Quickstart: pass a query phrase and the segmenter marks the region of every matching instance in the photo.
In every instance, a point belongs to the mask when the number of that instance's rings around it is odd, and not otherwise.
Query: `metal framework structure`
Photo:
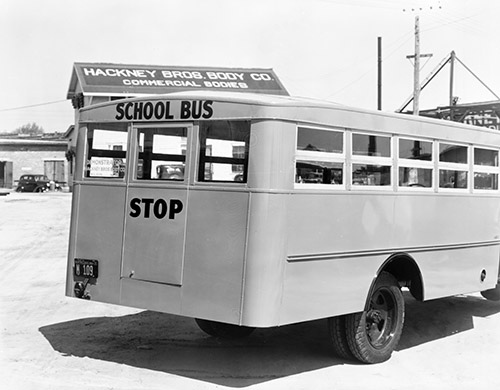
[[[424,89],[447,64],[450,64],[450,75],[449,104],[446,106],[440,106],[436,108],[424,110],[419,110],[419,115],[429,117],[448,120],[481,126],[500,130],[500,97],[491,89],[469,68],[457,57],[453,50],[449,55],[442,60],[436,67],[425,79],[420,86],[420,90]],[[454,78],[454,70],[455,62],[459,63],[470,73],[490,92],[494,95],[497,100],[493,101],[463,104],[457,104],[457,101],[453,94]],[[402,113],[413,114],[413,111],[404,111],[407,106],[415,99],[413,93],[396,112]]]

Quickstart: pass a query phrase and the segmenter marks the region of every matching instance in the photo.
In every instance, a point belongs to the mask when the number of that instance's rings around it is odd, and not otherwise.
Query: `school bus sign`
[[[128,95],[156,94],[194,90],[216,90],[259,93],[281,95],[289,95],[272,69],[222,68],[133,65],[93,63],[75,63],[68,95],[69,99],[80,89],[86,95]]]

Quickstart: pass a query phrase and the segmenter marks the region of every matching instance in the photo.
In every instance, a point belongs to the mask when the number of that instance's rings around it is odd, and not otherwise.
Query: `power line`
[[[478,12],[477,14],[465,16],[460,18],[449,17],[445,17],[441,16],[436,18],[438,20],[433,27],[431,24],[431,26],[421,30],[424,32],[426,32],[444,27],[450,25],[454,24],[458,24],[456,27],[460,29],[463,33],[480,33],[484,31],[480,28],[473,25],[466,25],[461,22],[474,18],[480,15]],[[442,22],[438,22],[440,18]]]
[[[377,8],[382,9],[382,8],[389,9],[395,9],[400,6],[395,4],[392,0],[386,1],[388,0],[319,0],[326,3],[335,4],[346,6],[365,7]]]
[[[421,30],[426,32],[432,30],[444,27],[445,26],[451,24],[459,23],[477,16],[477,15],[472,15],[463,17],[459,19],[454,18],[450,18],[444,23]],[[338,94],[359,81],[372,71],[375,67],[371,61],[371,65],[370,69],[365,72],[358,77],[354,80],[340,89],[330,94],[327,98],[328,99]],[[383,57],[383,60],[387,60],[390,57],[402,47],[406,42],[412,38],[412,35],[409,35],[403,42],[388,54]],[[394,42],[392,45],[396,44],[400,40],[408,35],[407,33]],[[369,56],[372,57],[372,55]]]
[[[17,107],[0,109],[0,112],[5,112],[10,111],[21,110],[23,109],[36,107],[50,105],[59,103],[63,102],[67,102],[67,99],[63,100],[62,100],[47,102],[37,104],[22,106]]]

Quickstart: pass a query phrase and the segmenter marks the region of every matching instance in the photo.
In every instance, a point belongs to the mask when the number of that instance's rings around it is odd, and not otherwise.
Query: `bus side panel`
[[[286,239],[287,229],[286,220],[288,195],[284,194],[252,193],[250,205],[248,239],[247,259],[246,264],[242,321],[244,325],[263,327],[280,325],[280,307],[282,299],[284,269],[286,256]]]
[[[281,315],[281,324],[285,324],[362,311],[364,307],[370,286],[379,266],[384,259],[381,255],[373,258],[367,257],[296,262],[287,262],[285,274],[285,285]]]
[[[500,240],[500,205],[495,198],[475,198],[468,196],[454,196],[428,194],[408,195],[404,194],[352,193],[339,194],[291,194],[290,209],[295,211],[289,214],[289,226],[288,255],[295,256],[323,254],[351,255],[361,252],[369,256],[375,251],[410,251],[439,249],[433,253],[439,258],[439,251],[449,246],[465,247]],[[445,283],[455,281],[444,279]],[[314,234],[310,232],[314,226]],[[442,267],[440,271],[447,272]]]
[[[493,197],[473,198],[467,195],[427,194],[367,194],[351,192],[347,194],[292,194],[290,198],[289,228],[288,249],[289,262],[286,267],[283,310],[283,321],[290,322],[348,313],[363,309],[370,285],[382,265],[393,253],[405,252],[414,258],[422,274],[424,286],[424,300],[479,291],[493,287],[496,283],[499,258],[499,247],[494,242],[499,240],[499,204]],[[486,270],[486,279],[481,283],[481,271]],[[301,307],[293,307],[298,301]],[[443,215],[439,220],[436,215]]]
[[[370,250],[387,248],[391,241],[394,216],[394,196],[377,194],[358,194],[344,193],[304,193],[292,193],[290,207],[294,212],[289,214],[289,228],[288,255],[309,255],[339,253],[341,254],[350,251]]]
[[[489,245],[500,238],[500,205],[497,198],[488,196],[472,197],[467,195],[439,194],[440,195],[423,196],[399,195],[396,200],[392,247],[399,245],[405,247],[415,247],[417,251],[409,251],[410,255],[414,258],[421,271],[424,283],[425,300],[465,293],[475,292],[494,287],[497,281],[500,248],[498,244]],[[481,272],[486,270],[486,279],[481,282]],[[443,247],[456,245],[456,248],[448,250]],[[418,251],[421,246],[429,248],[425,251]],[[471,245],[479,245],[476,247],[466,247]]]
[[[386,256],[376,256],[372,253],[368,256],[357,256],[353,253],[346,257],[348,252],[386,248],[390,241],[393,218],[393,197],[381,195],[360,195],[340,193],[295,193],[290,196],[290,208],[294,212],[289,214],[289,224],[288,256],[291,256],[286,267],[283,312],[283,319],[286,323],[319,318],[363,310],[370,285]],[[324,258],[317,257],[324,254]]]
[[[89,284],[86,291],[89,292],[92,300],[117,304],[120,303],[120,279],[125,193],[125,186],[103,186],[88,184],[84,185],[77,185],[78,210],[74,210],[77,216],[77,220],[75,224],[76,232],[72,232],[72,237],[76,236],[73,253],[70,253],[69,266],[73,266],[74,258],[90,259],[99,261],[99,274],[95,285]],[[67,284],[71,288],[66,295],[73,296],[72,288],[74,281]]]
[[[182,294],[182,315],[236,324],[240,323],[241,302],[249,196],[246,192],[207,190],[196,189],[190,191],[188,197],[188,210]]]
[[[417,194],[413,195],[403,194],[395,195],[394,222],[390,228],[391,234],[391,239],[387,244],[391,247],[403,247],[436,246],[456,244],[467,244],[498,240],[500,236],[500,203],[497,197],[458,195],[441,193],[442,194]],[[441,269],[446,275],[446,269]],[[439,252],[434,253],[439,257]]]
[[[482,247],[432,252],[415,253],[414,257],[420,268],[424,282],[425,300],[433,299],[466,293],[472,293],[496,287],[499,262],[499,246],[487,246]],[[481,282],[481,274],[484,269],[486,272],[486,279]]]
[[[295,172],[294,160],[296,136],[296,123],[273,120],[253,122],[252,127],[249,166],[248,187],[252,189],[249,214],[248,242],[243,303],[242,324],[250,326],[275,326],[280,324],[280,306],[282,301],[284,266],[285,268],[288,227],[286,214],[295,212],[288,205],[289,192],[293,187]]]

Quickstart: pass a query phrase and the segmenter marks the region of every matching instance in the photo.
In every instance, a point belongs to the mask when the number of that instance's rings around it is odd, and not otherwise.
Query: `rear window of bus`
[[[247,177],[248,161],[250,130],[250,121],[211,121],[209,122],[202,122],[200,125],[200,151],[198,173],[198,181],[203,182],[247,182]]]
[[[87,135],[87,150],[85,172],[85,177],[90,178],[115,178],[117,179],[125,177],[127,141],[127,124],[93,124],[88,126]]]

